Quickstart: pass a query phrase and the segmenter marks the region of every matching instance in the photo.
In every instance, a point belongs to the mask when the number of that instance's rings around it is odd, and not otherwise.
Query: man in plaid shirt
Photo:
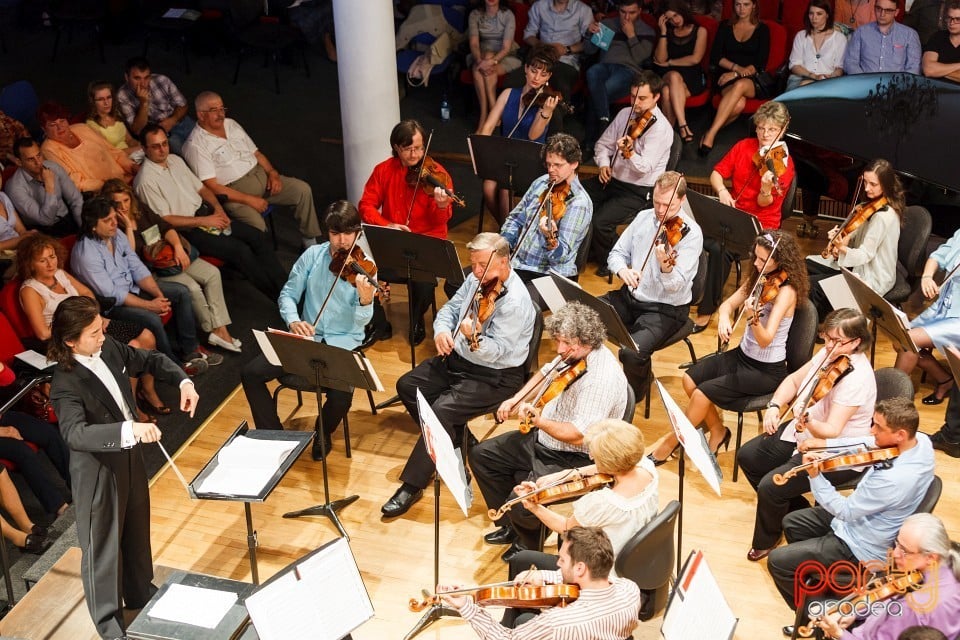
[[[158,124],[167,132],[171,151],[180,156],[183,143],[196,124],[188,114],[187,100],[174,83],[165,75],[151,73],[149,62],[144,57],[136,57],[127,61],[125,68],[125,84],[117,91],[117,101],[122,116],[133,134],[138,136],[143,128],[148,124]]]

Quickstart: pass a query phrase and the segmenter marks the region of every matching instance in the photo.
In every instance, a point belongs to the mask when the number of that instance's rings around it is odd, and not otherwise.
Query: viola
[[[356,288],[356,280],[358,275],[363,275],[377,290],[383,302],[389,300],[390,293],[386,286],[376,280],[377,268],[375,263],[366,256],[361,247],[355,245],[351,250],[343,249],[337,250],[334,254],[329,267],[330,271]]]
[[[794,425],[797,432],[801,432],[805,429],[804,422],[809,408],[827,395],[840,380],[854,370],[850,357],[846,355],[840,355],[831,362],[823,365],[813,379],[815,381],[807,398],[802,404],[802,408]]]
[[[761,275],[760,280],[760,293],[754,297],[753,306],[753,317],[751,321],[751,325],[758,325],[760,320],[761,310],[763,306],[776,299],[781,286],[788,282],[789,277],[786,271],[781,267],[768,274]]]
[[[545,405],[558,396],[567,388],[587,372],[586,359],[581,359],[566,367],[563,371],[545,381],[533,403],[536,410],[541,410]],[[519,431],[524,434],[528,433],[533,427],[533,417],[529,415],[523,418],[519,426]]]
[[[782,194],[782,190],[779,179],[786,171],[787,164],[788,150],[785,144],[774,144],[762,155],[759,149],[753,156],[752,161],[761,178],[768,171],[772,172],[775,177],[773,188],[778,195]]]
[[[529,500],[538,504],[545,505],[580,496],[600,488],[608,486],[614,482],[613,476],[600,473],[589,476],[566,481],[561,480],[507,501],[498,509],[488,509],[488,517],[495,522],[514,506],[525,500]]]
[[[568,114],[572,114],[574,110],[572,106],[564,100],[561,92],[551,87],[547,84],[545,84],[535,90],[532,89],[521,96],[521,103],[525,110],[534,107],[539,108],[543,107],[548,98],[557,98],[558,100],[555,109],[561,109]]]
[[[496,301],[504,290],[504,286],[500,278],[494,278],[479,285],[472,304],[474,319],[472,335],[466,335],[471,351],[477,351],[480,347],[479,343],[482,336],[481,327],[494,314]]]
[[[545,190],[539,197],[540,206],[546,220],[547,232],[543,234],[545,239],[545,249],[550,250],[556,249],[559,242],[557,236],[558,226],[566,211],[566,201],[570,194],[571,187],[569,182],[563,182]]]
[[[844,453],[831,456],[799,465],[794,467],[782,474],[775,474],[772,481],[778,485],[783,485],[791,478],[812,468],[818,468],[822,472],[839,471],[864,466],[885,463],[889,466],[889,461],[899,456],[899,447],[889,447],[885,448],[873,449],[856,453]]]
[[[658,120],[652,109],[640,114],[636,114],[629,123],[623,137],[619,139],[618,144],[621,154],[624,159],[630,159],[634,152],[634,147],[636,140],[644,134]]]
[[[576,600],[579,596],[579,587],[571,584],[542,585],[541,586],[502,584],[461,589],[440,594],[425,593],[422,600],[411,598],[408,604],[409,610],[417,612],[439,603],[442,596],[462,593],[475,592],[474,601],[480,606],[514,607],[521,608],[544,608],[565,605]]]
[[[466,207],[466,201],[452,190],[452,181],[449,176],[435,160],[425,155],[419,164],[408,168],[408,173],[406,177],[408,185],[415,187],[418,183],[425,193],[432,195],[434,188],[439,187],[448,195],[455,204],[462,207]]]
[[[861,603],[871,604],[880,601],[918,589],[923,583],[923,573],[917,569],[909,572],[899,573],[891,573],[876,579],[842,599],[835,602],[825,609],[823,616],[818,616],[812,619],[809,626],[801,626],[797,628],[798,637],[811,637],[814,631],[813,627],[819,626],[819,621],[828,616],[836,614],[841,611],[853,611],[858,609],[857,605]]]
[[[851,212],[840,229],[828,243],[826,247],[821,254],[822,258],[827,258],[838,253],[841,242],[865,223],[875,213],[888,205],[888,200],[884,195],[864,203],[857,205]]]
[[[690,229],[679,215],[671,218],[663,223],[661,231],[658,235],[658,243],[663,245],[668,253],[667,264],[672,267],[676,264],[678,254],[675,248],[683,238],[688,233]]]

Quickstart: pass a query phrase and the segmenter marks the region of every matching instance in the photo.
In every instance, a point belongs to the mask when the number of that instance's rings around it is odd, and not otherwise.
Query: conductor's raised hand
[[[162,434],[156,424],[144,422],[133,422],[132,425],[133,434],[137,442],[143,442],[147,443],[158,442],[161,438]]]
[[[199,400],[199,396],[192,381],[187,383],[182,384],[180,388],[180,407],[181,411],[188,413],[191,418],[194,417],[197,405]]]

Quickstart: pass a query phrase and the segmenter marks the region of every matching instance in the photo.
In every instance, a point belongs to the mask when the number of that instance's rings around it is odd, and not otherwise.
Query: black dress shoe
[[[314,461],[320,461],[324,459],[324,450],[321,446],[319,441],[315,438],[312,445],[311,454]],[[324,440],[325,450],[328,455],[332,449],[332,439],[330,434],[324,434]]]
[[[518,536],[511,526],[505,525],[483,536],[484,541],[489,544],[500,545],[513,543]]]
[[[701,325],[694,323],[694,327],[691,331],[692,334],[697,334],[707,329],[709,325],[709,321],[707,324]]]
[[[505,562],[508,563],[512,560],[521,552],[527,550],[525,547],[517,542],[515,542],[501,555],[501,559]]]
[[[787,625],[782,628],[782,632],[784,636],[788,637],[792,637],[794,633],[794,625]]]
[[[930,438],[933,448],[941,451],[954,458],[960,458],[960,442],[950,442],[943,434],[942,428],[941,430],[930,436]]]
[[[407,489],[408,485],[402,485],[394,494],[381,508],[382,514],[386,517],[396,517],[402,515],[408,511],[423,495],[423,489]]]
[[[418,346],[424,341],[426,336],[426,332],[424,324],[422,318],[414,325],[412,335],[412,342],[413,346]]]
[[[704,145],[702,136],[698,146],[697,153],[699,157],[704,158],[709,155],[713,148],[712,146]]]
[[[48,527],[43,526],[34,524],[31,529],[30,533],[38,537],[43,538],[47,537],[48,533]]]
[[[52,546],[52,543],[32,533],[26,536],[24,546],[19,548],[21,552],[26,553],[41,555]]]

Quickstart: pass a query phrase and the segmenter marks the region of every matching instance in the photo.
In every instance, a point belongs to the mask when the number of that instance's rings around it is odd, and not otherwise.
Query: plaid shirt
[[[570,182],[570,192],[565,201],[565,213],[558,223],[558,247],[552,250],[545,249],[545,239],[538,229],[539,220],[529,221],[540,209],[539,199],[549,183],[549,176],[545,175],[536,179],[516,207],[510,214],[501,228],[501,234],[508,242],[514,252],[511,265],[517,269],[547,274],[551,269],[564,276],[577,276],[576,258],[578,250],[584,239],[592,219],[593,203],[577,177],[573,176]],[[518,249],[516,245],[528,221],[531,226]]]
[[[150,102],[148,112],[148,122],[156,123],[172,115],[175,109],[187,105],[186,99],[173,82],[166,76],[159,74],[151,74],[148,87],[150,96]],[[133,90],[125,83],[117,92],[117,102],[122,116],[128,125],[132,125],[140,105],[140,101]]]

